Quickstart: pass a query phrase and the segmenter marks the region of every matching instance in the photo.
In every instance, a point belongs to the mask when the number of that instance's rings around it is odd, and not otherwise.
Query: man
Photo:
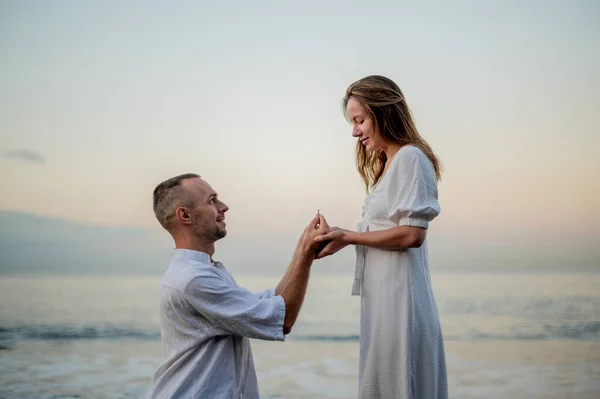
[[[165,180],[155,188],[153,195],[154,212],[159,222],[172,236],[176,247],[168,268],[161,281],[161,340],[167,360],[155,373],[148,398],[260,398],[249,338],[284,341],[284,336],[290,332],[297,318],[305,295],[311,266],[319,244],[314,238],[331,230],[321,215],[317,215],[306,228],[299,240],[290,265],[277,288],[255,294],[237,285],[233,277],[220,262],[213,260],[215,242],[226,236],[225,213],[229,210],[209,184],[196,174],[185,174]]]

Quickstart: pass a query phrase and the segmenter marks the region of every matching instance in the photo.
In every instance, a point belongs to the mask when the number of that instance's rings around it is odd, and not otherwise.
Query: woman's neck
[[[398,144],[393,143],[387,144],[384,150],[384,151],[386,155],[386,163],[387,165],[387,161],[391,160],[400,149],[402,147]]]

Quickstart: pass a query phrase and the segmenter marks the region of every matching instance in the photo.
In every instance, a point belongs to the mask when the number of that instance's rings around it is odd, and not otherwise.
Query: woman
[[[444,347],[438,312],[431,286],[426,238],[427,225],[440,213],[437,189],[437,182],[442,174],[440,162],[425,140],[419,135],[402,91],[392,80],[381,76],[369,76],[350,85],[344,99],[345,114],[353,127],[352,136],[358,139],[356,150],[357,167],[368,193],[363,205],[362,219],[357,232],[336,228],[328,234],[317,237],[317,241],[330,241],[319,254],[319,258],[333,254],[348,245],[356,245],[357,260],[352,295],[361,295],[360,359],[359,364],[359,398],[405,399],[448,398]]]

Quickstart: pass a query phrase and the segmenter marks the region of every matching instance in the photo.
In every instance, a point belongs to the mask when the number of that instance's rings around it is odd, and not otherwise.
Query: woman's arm
[[[348,245],[361,245],[386,250],[396,250],[421,247],[426,237],[426,229],[420,227],[408,226],[403,225],[380,231],[358,232],[351,231],[334,227],[330,233],[316,237],[315,240],[321,242],[330,241],[317,256],[318,259],[331,255],[337,252]]]
[[[426,229],[420,227],[408,226],[399,226],[388,229],[379,231],[355,232],[350,231],[346,233],[348,243],[354,245],[361,245],[386,250],[397,250],[411,248],[417,248],[421,246],[425,240],[426,236]]]

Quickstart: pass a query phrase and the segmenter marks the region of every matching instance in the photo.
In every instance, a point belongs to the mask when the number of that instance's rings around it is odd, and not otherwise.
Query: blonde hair
[[[375,126],[386,140],[401,146],[412,145],[419,148],[426,155],[433,165],[437,180],[441,179],[442,166],[440,159],[435,154],[427,142],[420,136],[403,93],[395,82],[388,78],[376,75],[371,75],[353,83],[347,88],[343,103],[345,117],[349,120],[347,109],[348,102],[352,97],[359,102],[373,121]],[[385,152],[381,151],[367,151],[361,142],[357,142],[356,149],[356,166],[366,188],[367,192],[378,182],[382,175],[387,159]]]

